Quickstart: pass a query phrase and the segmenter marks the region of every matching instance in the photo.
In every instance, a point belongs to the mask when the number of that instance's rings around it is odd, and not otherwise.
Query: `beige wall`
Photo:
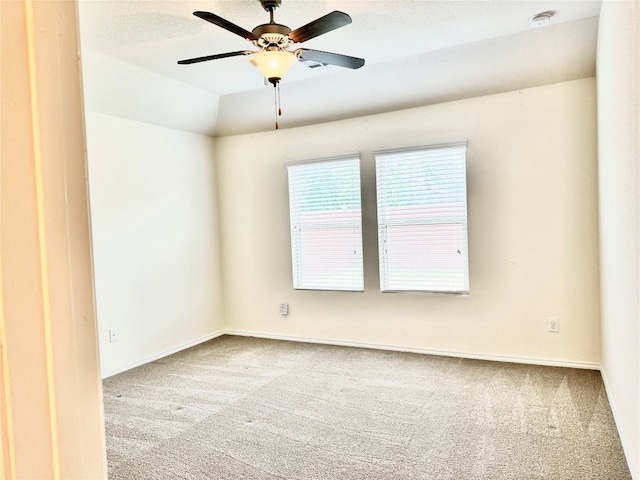
[[[599,152],[600,228],[601,241],[602,349],[602,371],[611,404],[633,477],[640,478],[640,66],[640,10],[638,2],[605,1],[602,6],[600,20],[597,57]]]
[[[214,142],[213,138],[103,114],[87,112],[87,134],[92,225],[102,376],[108,376],[203,341],[219,333],[223,327],[223,313],[217,203],[214,168]],[[118,336],[117,342],[109,342],[110,329]]]
[[[1,348],[0,429],[1,436],[0,479],[97,479],[106,476],[102,414],[102,401],[98,362],[87,200],[83,121],[79,64],[77,52],[76,2],[2,2],[0,6],[1,38],[1,88],[0,231],[0,344]]]
[[[496,358],[596,367],[600,361],[595,80],[588,79],[326,124],[258,134],[218,138],[216,147],[222,218],[222,237],[227,328],[235,332],[364,344]],[[379,293],[373,149],[444,143],[467,139],[468,145],[470,297],[409,294],[385,294]],[[364,230],[365,293],[296,291],[292,290],[286,169],[284,164],[287,160],[337,155],[357,151],[361,153]],[[549,316],[560,317],[560,334],[547,333]],[[283,317],[278,314],[278,302],[290,303],[290,315]]]

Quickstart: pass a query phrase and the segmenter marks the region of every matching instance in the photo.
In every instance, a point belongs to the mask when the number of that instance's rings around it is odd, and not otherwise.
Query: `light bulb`
[[[250,60],[251,64],[258,68],[265,78],[272,82],[282,79],[292,65],[296,59],[295,53],[284,50],[276,49],[278,50],[268,50],[262,51],[252,54]]]

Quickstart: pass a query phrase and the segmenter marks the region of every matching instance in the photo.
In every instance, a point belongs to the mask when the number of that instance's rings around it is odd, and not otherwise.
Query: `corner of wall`
[[[597,66],[599,186],[601,285],[602,372],[610,402],[633,478],[640,479],[640,220],[640,86],[639,7],[638,2],[619,2],[606,0],[602,3],[598,37]]]

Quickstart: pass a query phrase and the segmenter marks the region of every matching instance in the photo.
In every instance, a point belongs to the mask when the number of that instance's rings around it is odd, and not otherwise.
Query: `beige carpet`
[[[166,479],[342,479],[349,480],[474,479],[631,480],[600,375],[594,371],[500,363],[343,347],[226,336],[105,380],[104,391],[109,478],[113,480]]]

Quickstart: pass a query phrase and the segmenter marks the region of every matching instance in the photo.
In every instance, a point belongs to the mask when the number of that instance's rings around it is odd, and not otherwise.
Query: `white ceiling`
[[[283,111],[280,124],[284,128],[523,88],[595,75],[595,52],[600,1],[513,1],[393,0],[386,1],[284,0],[274,19],[294,29],[336,9],[347,13],[354,23],[308,41],[302,46],[365,58],[367,64],[357,71],[333,66],[312,69],[298,62],[281,82]],[[244,39],[192,15],[195,10],[211,11],[248,30],[270,19],[257,0],[80,0],[80,25],[83,56],[90,57],[85,68],[85,94],[92,109],[126,117],[139,96],[152,96],[151,89],[139,91],[121,76],[98,71],[106,65],[126,65],[129,70],[160,75],[166,85],[182,85],[192,100],[183,106],[178,98],[149,98],[146,103],[157,105],[153,113],[140,114],[145,121],[212,135],[226,135],[274,129],[273,89],[245,57],[234,57],[190,65],[177,65],[177,60],[213,54],[255,48]],[[532,30],[528,18],[544,11],[555,12],[550,26]],[[177,97],[181,88],[165,87],[160,90]]]

